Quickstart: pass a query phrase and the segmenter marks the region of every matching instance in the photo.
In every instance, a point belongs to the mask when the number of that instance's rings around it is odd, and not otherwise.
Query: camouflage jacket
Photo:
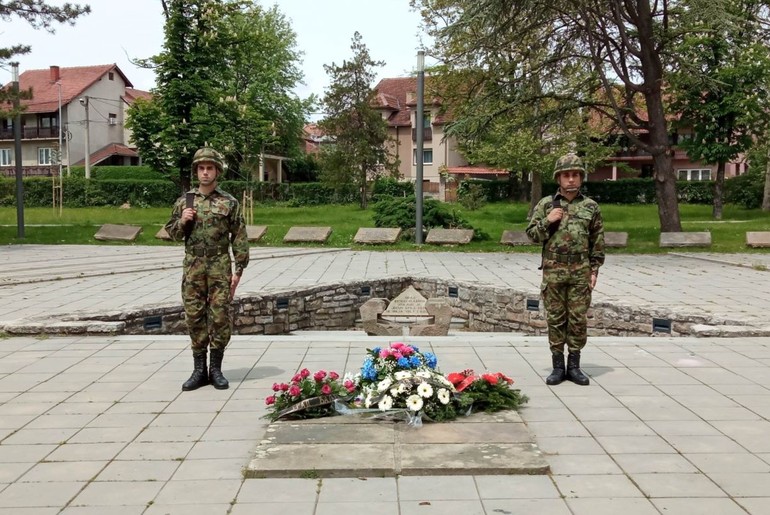
[[[227,252],[228,245],[232,247],[236,274],[240,275],[249,263],[249,246],[245,223],[239,202],[231,195],[217,188],[208,196],[204,196],[197,188],[190,191],[195,194],[195,202],[196,216],[194,228],[185,243],[188,251],[195,248],[220,249]],[[175,202],[170,221],[164,226],[168,233],[175,241],[185,240],[184,228],[180,219],[186,204],[185,194]]]
[[[605,261],[604,229],[602,217],[598,203],[580,193],[570,202],[557,191],[556,195],[544,197],[537,205],[526,231],[527,235],[533,242],[543,244],[543,268],[563,263],[577,263],[576,259],[589,264],[592,271],[598,274],[598,269]],[[565,212],[564,216],[555,232],[549,229],[547,218],[557,198]]]

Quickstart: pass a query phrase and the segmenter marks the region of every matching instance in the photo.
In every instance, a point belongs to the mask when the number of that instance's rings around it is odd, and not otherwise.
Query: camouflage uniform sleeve
[[[230,231],[231,244],[235,263],[235,273],[240,276],[245,268],[248,266],[250,256],[248,251],[250,251],[245,222],[240,204],[237,200],[234,200],[234,208],[232,212]]]
[[[535,243],[543,243],[549,238],[547,216],[546,209],[551,197],[546,197],[541,199],[534,209],[532,217],[525,231],[530,240]]]
[[[599,268],[604,264],[605,258],[605,242],[603,220],[598,203],[589,228],[589,260],[592,273],[598,275]]]
[[[165,226],[165,228],[171,238],[175,241],[179,241],[184,240],[184,234],[183,225],[180,221],[185,204],[185,197],[181,196],[175,203],[173,207],[171,217]]]

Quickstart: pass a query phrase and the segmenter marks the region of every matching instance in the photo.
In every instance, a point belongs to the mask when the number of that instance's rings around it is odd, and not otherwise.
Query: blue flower
[[[402,357],[397,360],[398,365],[403,368],[409,368],[410,364],[410,360],[405,357]]]
[[[429,352],[425,352],[427,353],[424,353],[424,357],[428,366],[428,367],[432,369],[436,367],[437,363],[437,359],[435,355]]]
[[[413,355],[409,357],[409,362],[412,368],[416,368],[420,366],[421,365],[420,358],[415,355]]]
[[[381,352],[381,347],[378,346],[371,349],[371,351],[374,355],[379,356],[380,350]]]

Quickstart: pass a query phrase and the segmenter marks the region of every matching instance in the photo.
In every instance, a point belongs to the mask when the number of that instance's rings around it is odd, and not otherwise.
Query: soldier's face
[[[202,162],[197,164],[197,175],[200,185],[204,186],[208,186],[216,182],[217,176],[217,169],[214,163],[208,162]]]
[[[558,174],[558,183],[561,190],[568,193],[577,192],[581,186],[583,176],[581,171],[577,170],[567,170]]]

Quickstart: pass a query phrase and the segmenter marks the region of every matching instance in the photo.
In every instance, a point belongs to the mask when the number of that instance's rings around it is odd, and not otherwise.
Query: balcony
[[[27,127],[22,127],[22,132],[21,136],[22,140],[39,139],[58,139],[59,133],[59,129],[57,126],[51,127]],[[0,140],[14,140],[14,130],[11,128],[0,129]]]
[[[423,129],[423,141],[425,142],[432,141],[432,128],[428,127]],[[412,141],[415,142],[416,140],[416,129],[412,127]]]

